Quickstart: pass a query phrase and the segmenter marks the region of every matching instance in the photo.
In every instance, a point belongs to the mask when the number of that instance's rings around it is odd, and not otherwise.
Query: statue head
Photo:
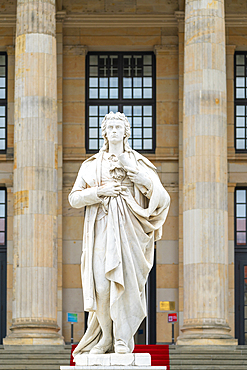
[[[130,130],[130,124],[127,118],[124,113],[116,112],[118,113],[109,112],[111,113],[106,114],[103,120],[101,125],[102,135],[104,142],[103,146],[100,151],[108,151],[109,149],[109,142],[107,137],[106,130],[107,122],[110,120],[120,120],[123,125],[124,123],[125,131],[123,142],[124,151],[131,151],[131,149],[128,142],[128,138],[129,138],[131,133]]]

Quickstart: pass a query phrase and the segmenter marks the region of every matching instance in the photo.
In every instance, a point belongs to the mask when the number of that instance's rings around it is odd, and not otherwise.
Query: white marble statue
[[[128,140],[130,133],[130,124],[123,113],[115,113],[109,112],[102,121],[102,135],[104,139],[104,144],[102,149],[82,164],[72,190],[69,196],[69,201],[72,207],[77,208],[86,207],[83,238],[83,248],[81,262],[81,268],[84,302],[84,310],[89,312],[88,329],[73,353],[74,356],[81,353],[102,354],[115,351],[120,354],[132,352],[134,347],[133,337],[146,315],[145,286],[153,262],[154,248],[154,241],[161,238],[162,226],[166,219],[170,202],[170,198],[160,181],[153,164],[143,156],[129,147]]]

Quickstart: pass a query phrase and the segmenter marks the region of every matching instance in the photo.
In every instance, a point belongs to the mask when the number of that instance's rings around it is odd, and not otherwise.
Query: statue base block
[[[165,366],[151,366],[151,355],[148,353],[141,353],[119,354],[114,353],[110,354],[98,354],[100,355],[92,354],[86,354],[76,355],[74,359],[76,366],[61,366],[60,370],[88,370],[92,368],[92,366],[97,366],[97,370],[115,369],[122,370],[126,370],[126,365],[128,368],[128,370],[139,370],[143,369],[148,370],[165,370],[168,368]]]

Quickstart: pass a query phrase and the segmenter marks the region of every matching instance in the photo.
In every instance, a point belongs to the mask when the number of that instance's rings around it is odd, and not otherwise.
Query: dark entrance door
[[[7,252],[5,251],[0,251],[0,344],[2,344],[3,340],[3,339],[6,335],[6,292],[7,280],[6,282],[7,276]]]
[[[239,345],[247,345],[247,253],[236,253],[235,256],[236,257],[235,264],[235,327],[236,337],[239,341]]]

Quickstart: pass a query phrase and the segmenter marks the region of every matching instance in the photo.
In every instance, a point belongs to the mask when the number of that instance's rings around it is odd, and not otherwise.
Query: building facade
[[[60,1],[37,0],[1,1],[0,26],[0,244],[1,277],[0,296],[1,317],[0,339],[5,345],[28,344],[62,344],[70,341],[70,325],[67,321],[67,312],[78,313],[78,323],[74,324],[74,340],[78,342],[84,333],[86,316],[83,309],[80,269],[80,260],[83,232],[84,210],[70,208],[68,196],[82,162],[98,150],[101,145],[100,121],[109,110],[124,111],[131,123],[130,145],[150,159],[157,169],[163,184],[171,196],[171,205],[161,240],[156,243],[155,265],[147,287],[149,315],[137,334],[137,343],[171,343],[171,326],[166,318],[169,312],[178,312],[179,321],[175,325],[175,338],[178,344],[236,344],[247,344],[247,246],[246,237],[247,169],[247,3],[243,0],[173,0],[123,0]],[[175,307],[167,307],[161,302],[175,302]]]

